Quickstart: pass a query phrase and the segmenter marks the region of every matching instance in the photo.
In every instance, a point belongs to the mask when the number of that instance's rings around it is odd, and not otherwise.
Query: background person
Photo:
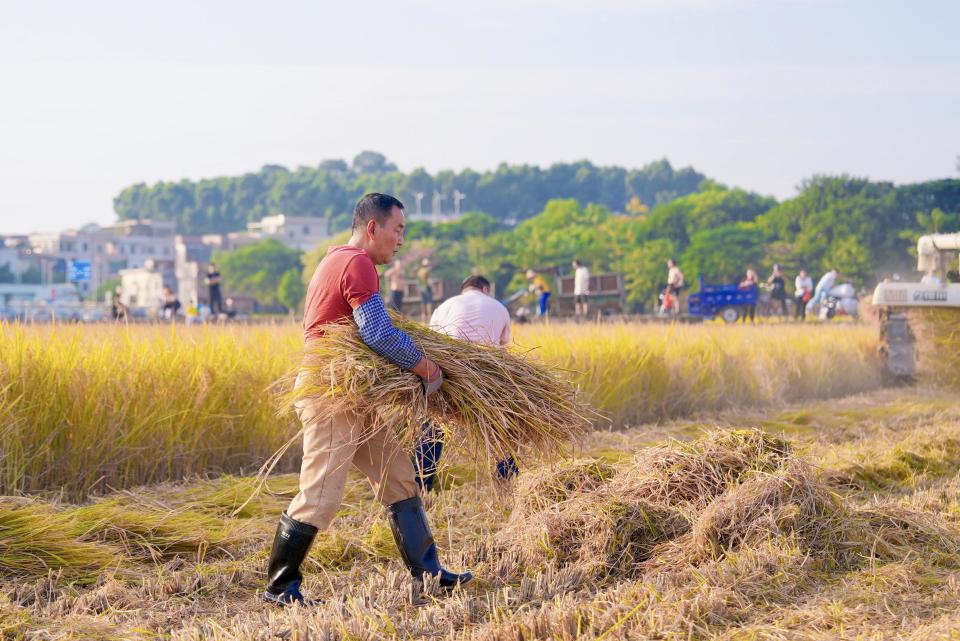
[[[785,279],[781,271],[779,264],[774,264],[772,274],[768,277],[767,282],[773,286],[770,295],[772,301],[779,302],[780,308],[780,314],[781,318],[786,319],[788,315],[787,302],[787,295],[785,287]]]
[[[426,324],[433,310],[434,294],[430,281],[430,277],[431,271],[429,258],[424,258],[421,262],[421,266],[417,271],[417,275],[420,300],[421,322]]]
[[[208,288],[208,296],[211,312],[215,317],[223,311],[223,305],[221,291],[221,276],[217,268],[215,263],[211,261],[208,265],[205,283]]]
[[[753,268],[747,268],[744,279],[739,283],[738,288],[744,290],[748,290],[752,289],[756,291],[758,287],[759,281],[757,273]],[[750,323],[755,323],[756,305],[755,299],[754,302],[743,306],[741,321],[745,324],[749,315]]]
[[[664,307],[668,309],[675,315],[679,315],[680,311],[680,291],[684,285],[684,275],[673,258],[669,258],[667,262],[668,271],[667,280],[667,295],[664,296],[665,303],[669,298],[669,308],[666,303]]]
[[[538,317],[545,318],[549,312],[549,301],[551,294],[551,289],[545,278],[532,269],[527,269],[526,276],[529,282],[530,280],[529,290],[537,296],[537,313]]]
[[[507,346],[511,339],[510,314],[506,307],[491,296],[491,285],[488,279],[480,275],[471,275],[461,283],[461,293],[447,300],[438,306],[430,320],[430,329],[465,341],[492,346]],[[417,481],[421,488],[428,492],[432,489],[442,452],[444,435],[442,427],[428,420],[415,447],[415,467],[417,471]],[[497,473],[500,478],[510,478],[520,472],[511,456],[497,463]]]
[[[129,311],[126,305],[122,302],[121,295],[121,287],[116,287],[111,297],[111,317],[116,321],[125,321],[129,320]]]
[[[388,287],[389,293],[388,306],[399,313],[402,313],[402,307],[404,292],[404,274],[402,261],[397,259],[389,269],[384,272],[384,276],[388,279]]]
[[[163,289],[163,300],[161,308],[161,316],[165,319],[175,319],[181,308],[181,303],[170,287],[166,286]]]
[[[306,398],[294,404],[304,429],[299,491],[281,516],[268,562],[267,585],[262,597],[274,604],[307,603],[300,589],[302,578],[300,568],[318,531],[326,529],[339,510],[351,464],[368,477],[376,498],[387,507],[391,527],[400,555],[417,583],[427,574],[438,577],[439,586],[449,588],[472,580],[471,573],[452,574],[441,566],[419,492],[411,459],[405,455],[390,427],[366,434],[360,417],[351,411],[320,421],[322,408]],[[335,322],[356,322],[360,337],[370,348],[402,369],[420,375],[427,394],[439,389],[443,379],[441,369],[421,352],[410,337],[392,324],[380,295],[380,281],[375,265],[389,263],[403,243],[404,219],[402,202],[391,196],[373,193],[363,196],[355,207],[351,237],[347,245],[331,247],[315,271],[307,290],[303,323],[305,344],[323,339],[323,326]]]
[[[588,304],[590,273],[588,268],[580,261],[575,259],[572,264],[574,268],[574,291],[575,315],[581,317],[586,317],[588,313]]]
[[[813,295],[813,282],[806,270],[801,269],[795,279],[795,319],[805,320],[806,316],[806,307]]]

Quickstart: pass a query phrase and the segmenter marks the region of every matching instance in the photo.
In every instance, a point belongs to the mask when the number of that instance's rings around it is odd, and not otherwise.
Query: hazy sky
[[[113,220],[112,199],[127,184],[243,173],[267,164],[314,165],[325,158],[350,158],[363,149],[379,150],[403,169],[493,169],[499,162],[541,164],[582,159],[634,168],[666,155],[676,166],[689,164],[719,180],[785,198],[810,174],[842,172],[902,182],[957,175],[956,159],[960,152],[960,2],[785,0],[489,0],[470,2],[242,2],[166,0],[162,2],[0,0],[0,234],[47,230]]]

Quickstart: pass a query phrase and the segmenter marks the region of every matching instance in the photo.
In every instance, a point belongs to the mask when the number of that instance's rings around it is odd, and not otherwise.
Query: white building
[[[159,270],[152,262],[148,261],[145,266],[120,270],[121,286],[120,299],[127,307],[158,308],[163,304],[163,286],[175,287],[174,279],[170,273]]]
[[[248,223],[247,228],[249,233],[258,239],[273,238],[290,247],[304,251],[308,251],[329,237],[329,220],[325,218],[296,216],[290,216],[283,213],[262,218],[260,222],[254,223]]]
[[[90,262],[90,281],[77,284],[83,296],[90,298],[101,285],[114,278],[118,278],[122,269],[142,268],[151,260],[155,269],[173,275],[175,263],[174,243],[175,221],[132,220],[120,222],[110,226],[88,225],[80,229],[61,232],[29,235],[29,243],[34,254],[41,258],[43,283],[52,283],[54,269],[67,269],[69,261]]]
[[[21,258],[21,253],[19,249],[12,247],[1,246],[0,249],[0,271],[6,267],[14,277],[15,281],[25,268],[25,265]]]

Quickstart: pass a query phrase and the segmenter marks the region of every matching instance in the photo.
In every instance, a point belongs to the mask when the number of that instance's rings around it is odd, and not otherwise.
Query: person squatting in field
[[[472,573],[451,573],[441,566],[418,488],[414,466],[389,428],[368,435],[357,414],[345,413],[320,421],[321,408],[308,400],[300,400],[294,406],[304,427],[299,491],[280,518],[268,563],[266,588],[262,596],[268,602],[283,605],[295,603],[309,605],[301,591],[302,574],[300,568],[317,533],[328,527],[340,507],[350,466],[355,465],[368,479],[378,500],[388,508],[391,529],[402,558],[417,584],[421,584],[425,575],[436,576],[441,587],[449,589],[472,580]],[[408,335],[393,325],[382,302],[376,265],[390,262],[403,244],[404,215],[402,202],[391,196],[374,193],[363,196],[355,207],[351,238],[345,246],[332,247],[317,268],[308,287],[303,319],[305,343],[323,339],[323,324],[354,321],[364,342],[374,351],[398,366],[421,377],[427,394],[437,391],[444,380],[440,367],[424,355]]]
[[[443,302],[433,313],[430,320],[430,329],[465,341],[492,346],[506,346],[511,339],[510,314],[506,307],[491,296],[491,285],[488,279],[480,275],[471,275],[461,283],[461,293]],[[417,474],[417,482],[424,491],[431,492],[438,468],[444,441],[443,428],[430,420],[423,424],[415,449],[414,463]],[[510,478],[519,473],[513,457],[508,457],[496,463],[497,473],[500,478]]]

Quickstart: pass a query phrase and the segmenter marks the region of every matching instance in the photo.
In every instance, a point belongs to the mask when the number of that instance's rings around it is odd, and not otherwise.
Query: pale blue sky
[[[547,164],[581,159],[634,167],[666,155],[676,166],[689,164],[722,181],[785,198],[810,174],[843,172],[900,182],[955,176],[960,146],[960,2],[910,2],[803,0],[555,0],[488,0],[484,2],[193,2],[0,1],[0,234],[44,230],[113,220],[112,197],[130,183],[243,173],[267,164],[314,165],[324,158],[349,158],[365,148],[382,152],[403,169],[493,169],[499,162]]]

